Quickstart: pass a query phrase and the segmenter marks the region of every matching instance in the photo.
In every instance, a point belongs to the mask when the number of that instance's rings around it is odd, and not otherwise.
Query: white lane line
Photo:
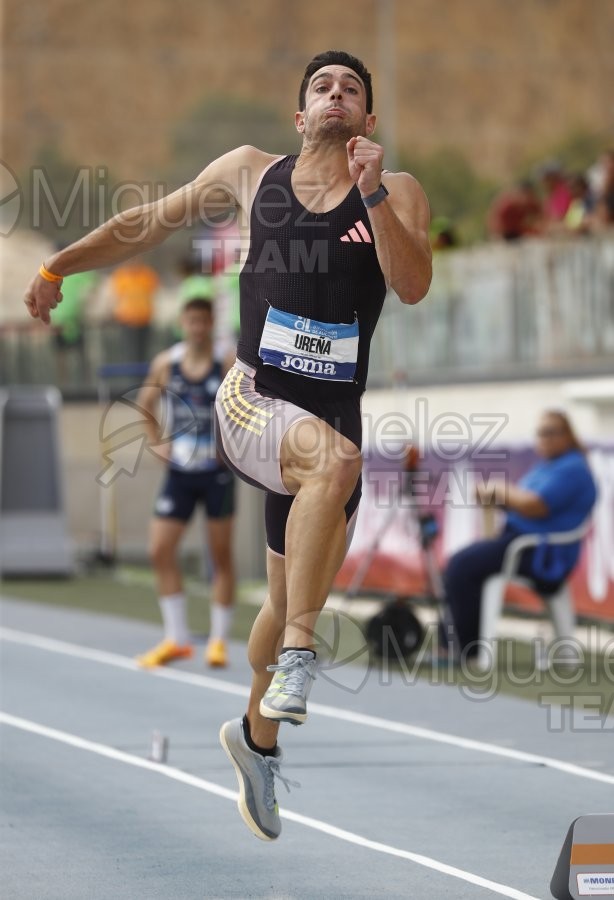
[[[574,776],[614,785],[614,775],[599,772],[554,758],[528,752],[501,747],[497,745],[465,738],[420,727],[333,707],[310,703],[309,712],[316,712],[324,716],[353,723],[449,745],[464,749],[485,753],[527,763],[541,765]]]
[[[309,713],[337,720],[452,746],[458,748],[497,756],[533,765],[540,765],[572,776],[614,785],[614,775],[600,772],[550,757],[500,746],[486,742],[475,740],[327,705],[309,702]],[[0,628],[0,639],[90,661],[94,661],[133,671],[143,672],[134,661],[126,657],[12,629]],[[244,697],[249,697],[249,690],[243,686],[201,675],[158,667],[146,673],[151,676],[189,684],[203,688]]]
[[[236,801],[238,797],[237,792],[166,765],[161,765],[102,744],[0,711],[0,723],[34,734],[135,767],[147,770],[225,799]],[[538,900],[540,899],[503,884],[490,880],[423,855],[372,840],[313,818],[289,811],[282,810],[279,815],[285,819],[361,847],[406,860],[516,900]]]
[[[0,640],[3,640],[76,658],[100,663],[135,672],[144,673],[143,669],[139,667],[134,659],[117,654],[13,629],[0,627]],[[209,677],[177,670],[159,668],[147,670],[146,674],[170,680],[191,684],[209,689],[244,697],[249,697],[250,690],[242,685],[225,682]]]

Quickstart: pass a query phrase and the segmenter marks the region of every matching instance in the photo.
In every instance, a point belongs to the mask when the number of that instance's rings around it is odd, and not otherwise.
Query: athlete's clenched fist
[[[368,196],[377,191],[380,185],[384,152],[383,148],[374,142],[363,136],[358,136],[350,139],[347,143],[348,165],[351,178],[357,185],[362,196]]]

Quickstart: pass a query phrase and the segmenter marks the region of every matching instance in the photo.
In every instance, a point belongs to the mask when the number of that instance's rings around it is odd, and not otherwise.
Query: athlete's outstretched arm
[[[374,234],[378,259],[388,286],[396,292],[403,303],[415,304],[425,296],[429,288],[432,275],[432,256],[428,232],[430,217],[428,202],[422,189],[416,180],[406,173],[382,174],[383,148],[367,138],[361,136],[348,141],[348,162],[350,173],[365,198],[378,190],[382,182],[389,192],[388,198],[367,210]]]
[[[239,174],[241,169],[252,164],[252,155],[259,152],[250,147],[240,147],[214,161],[192,182],[160,200],[121,212],[80,240],[45,260],[45,268],[54,275],[63,277],[74,273],[96,269],[117,264],[151,249],[161,243],[174,231],[201,217],[218,214],[225,209],[239,204]],[[31,316],[49,324],[49,310],[56,307],[61,300],[61,282],[47,281],[38,273],[28,287],[24,300]]]

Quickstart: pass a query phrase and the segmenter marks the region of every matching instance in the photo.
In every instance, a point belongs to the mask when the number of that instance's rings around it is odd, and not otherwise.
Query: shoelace
[[[267,671],[274,672],[284,672],[286,676],[284,680],[284,692],[292,694],[302,695],[304,687],[304,679],[307,674],[312,680],[316,680],[315,667],[315,660],[312,659],[308,660],[298,656],[292,658],[290,663],[279,665],[280,664],[267,666]]]
[[[276,802],[275,793],[275,778],[282,782],[288,793],[290,792],[290,787],[300,788],[301,784],[297,781],[289,779],[282,775],[280,771],[280,763],[278,759],[274,757],[264,757],[264,761],[270,773],[271,777],[266,779],[265,784],[265,804],[269,810],[273,810]]]

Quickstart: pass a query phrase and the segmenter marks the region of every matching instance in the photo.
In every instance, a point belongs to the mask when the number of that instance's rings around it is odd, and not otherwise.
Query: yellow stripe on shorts
[[[222,397],[222,407],[230,419],[242,428],[253,432],[260,436],[273,416],[272,412],[262,410],[245,399],[239,392],[240,386],[245,374],[238,371],[231,374],[224,386]]]

